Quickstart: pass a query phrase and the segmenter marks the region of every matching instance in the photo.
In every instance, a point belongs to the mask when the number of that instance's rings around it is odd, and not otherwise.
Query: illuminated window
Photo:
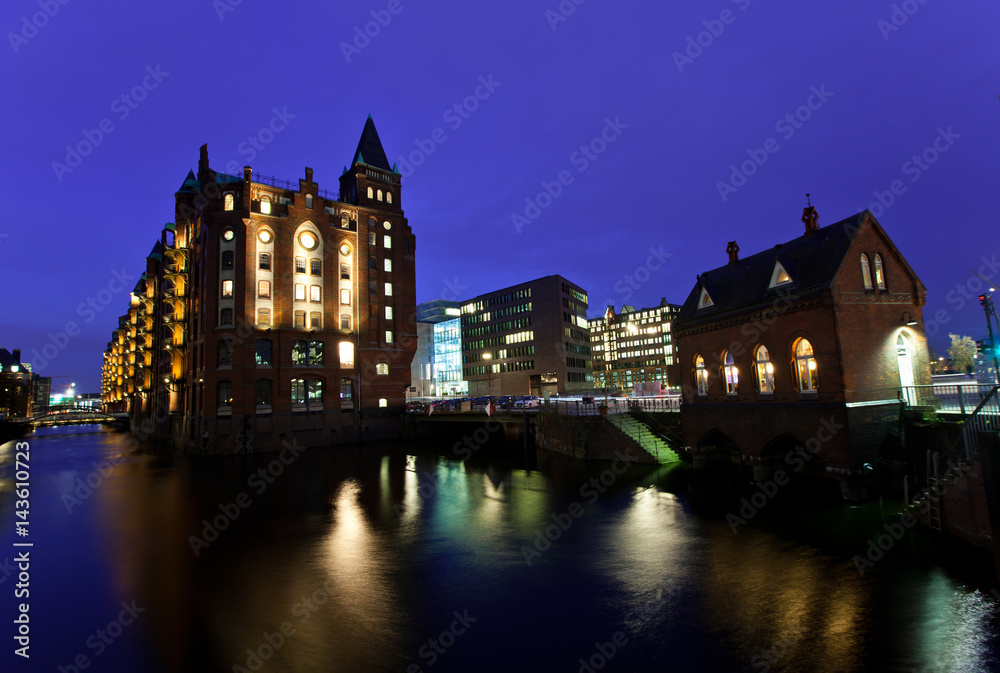
[[[270,298],[271,294],[271,282],[268,280],[262,280],[258,282],[258,297],[263,298]]]
[[[353,385],[351,379],[347,378],[340,378],[340,397],[342,401],[351,401],[353,398],[352,391],[353,393]]]
[[[379,201],[383,201],[383,193],[381,189],[380,188],[377,192],[377,200]]]
[[[304,274],[306,271],[306,261],[304,257],[295,257],[295,272]]]
[[[340,268],[341,280],[350,280],[350,264],[341,264]]]
[[[380,398],[379,401],[379,407],[381,408],[385,408],[388,406],[388,402],[386,398]]]
[[[260,253],[259,258],[259,270],[271,270],[271,257],[270,253]]]
[[[374,192],[373,188],[369,186],[367,189],[367,195],[369,199],[373,199],[374,197]]]
[[[377,375],[389,375],[389,367],[387,363],[381,362],[376,364],[376,371]]]
[[[865,254],[861,254],[861,264],[864,287],[867,291],[873,289],[868,258]]]
[[[391,331],[386,331],[385,334],[385,341],[388,345],[393,343],[393,332]]]
[[[706,289],[702,288],[698,306],[699,309],[706,308],[714,305],[714,302]]]
[[[230,298],[233,296],[234,280],[222,280],[222,298]]]
[[[387,234],[383,237],[384,244],[384,248],[389,249],[391,248],[392,244],[391,236]]]
[[[350,219],[348,213],[342,213],[341,218],[341,227],[344,229],[350,229]]]
[[[270,197],[265,195],[261,197],[260,206],[260,210],[262,214],[271,214],[271,202]]]
[[[725,383],[727,395],[733,395],[737,393],[738,385],[738,368],[736,367],[734,358],[731,352],[727,350],[723,352],[722,362],[723,360],[723,376]]]
[[[221,309],[220,316],[220,326],[231,326],[233,323],[233,309],[229,308]]]
[[[340,289],[340,303],[343,305],[351,305],[351,290],[347,289]]]
[[[392,285],[392,283],[385,283],[385,296],[387,297],[392,296],[393,292]]]
[[[234,251],[230,250],[222,251],[222,270],[232,270],[234,267]]]
[[[299,236],[299,242],[302,247],[308,250],[313,250],[317,248],[319,241],[315,234],[309,231],[304,231]]]
[[[307,194],[305,198],[305,207],[310,209],[313,208],[313,197],[311,194]]]
[[[344,330],[351,330],[351,314],[341,314],[341,322],[340,327]]]
[[[769,353],[765,346],[760,345],[757,350],[755,359],[756,365],[756,370],[759,392],[763,394],[770,394],[774,392],[773,364],[770,362]]]
[[[258,309],[257,322],[258,326],[263,327],[271,327],[270,309]]]
[[[780,262],[776,262],[773,271],[769,288],[773,288],[782,285],[787,284],[792,282],[792,279]]]
[[[386,195],[386,202],[390,204],[393,202],[392,192],[387,190]]]
[[[389,306],[385,306],[385,319],[388,320],[392,320],[393,318],[393,307]]]
[[[303,284],[294,284],[294,299],[297,301],[305,301],[306,297],[306,286]]]
[[[310,275],[318,276],[322,275],[321,272],[321,259],[310,259]]]
[[[392,272],[392,260],[388,258],[387,257],[384,261],[384,271],[387,272]]]
[[[391,222],[388,221],[384,221],[383,224],[384,229],[388,231],[389,230],[391,230],[392,226]]]
[[[321,323],[322,321],[322,317],[320,312],[310,312],[310,328],[321,329],[322,327]]]
[[[232,383],[229,381],[219,381],[218,386],[218,406],[231,406],[233,401],[232,388]]]
[[[316,285],[312,285],[310,288],[310,302],[321,302],[321,290],[320,286]]]
[[[228,242],[233,240],[235,236],[234,231],[228,228],[223,231],[222,236],[223,240]]]
[[[877,287],[880,291],[886,289],[886,285],[883,270],[882,258],[877,253],[874,257],[874,263],[875,279]]]
[[[324,345],[322,341],[312,341],[298,340],[293,342],[292,355],[293,364],[297,365],[318,366],[323,365],[324,361]]]
[[[224,197],[224,211],[232,211],[234,208],[234,195],[231,193],[226,193]]]
[[[377,246],[377,234],[374,232],[370,231],[369,234],[369,245],[372,246]]]
[[[306,328],[306,311],[294,311],[294,328]]]
[[[260,242],[266,245],[271,243],[273,236],[272,232],[269,229],[263,228],[258,232],[258,238]]]
[[[351,253],[351,246],[346,243],[342,243],[339,250],[342,256],[349,257]]]
[[[353,343],[345,341],[346,342],[340,342],[339,347],[340,366],[343,368],[354,368],[354,347]]]
[[[306,383],[304,379],[291,379],[291,400],[293,404],[304,404],[306,400]]]
[[[307,397],[308,401],[321,403],[323,399],[323,381],[319,379],[309,379],[307,382]]]
[[[818,381],[817,364],[814,355],[813,347],[809,341],[805,339],[800,339],[796,342],[795,349],[795,357],[798,381],[800,391],[805,392],[815,392],[818,388]]]

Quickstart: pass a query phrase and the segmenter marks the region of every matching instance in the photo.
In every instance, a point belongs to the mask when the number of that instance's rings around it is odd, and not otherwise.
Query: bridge
[[[91,424],[122,424],[128,422],[128,415],[124,413],[109,413],[85,407],[61,407],[24,419],[14,419],[15,422],[20,421],[36,428],[68,425]]]

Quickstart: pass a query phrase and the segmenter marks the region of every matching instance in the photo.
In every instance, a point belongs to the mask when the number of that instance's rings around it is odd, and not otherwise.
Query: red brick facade
[[[929,359],[920,311],[925,302],[924,286],[868,211],[828,227],[809,231],[801,238],[702,275],[674,327],[684,381],[683,425],[685,440],[697,457],[750,466],[784,464],[810,473],[856,474],[864,463],[873,461],[887,435],[898,436],[901,386],[899,348],[902,334],[914,384],[930,384]],[[727,390],[723,357],[731,352],[738,382],[733,392]],[[697,386],[696,357],[703,357],[709,385],[702,395]],[[802,338],[812,345],[812,356],[796,359],[796,349]],[[801,386],[798,365],[814,368],[815,376]],[[770,370],[773,376],[773,390],[768,393],[757,372]],[[860,255],[867,257],[872,288],[866,289]],[[774,263],[780,263],[792,280],[770,288],[781,272]],[[789,453],[801,445],[809,449],[801,465],[793,452],[790,465]],[[758,347],[765,346],[769,364],[758,370]],[[881,284],[875,273],[875,255],[880,261]],[[702,298],[703,289],[710,295],[709,306]]]

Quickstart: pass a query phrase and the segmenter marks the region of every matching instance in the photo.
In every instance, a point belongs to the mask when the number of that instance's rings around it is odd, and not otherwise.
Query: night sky
[[[404,173],[402,205],[417,238],[417,300],[462,299],[544,275],[560,273],[589,291],[592,318],[607,305],[683,303],[698,273],[726,263],[726,241],[737,239],[744,257],[799,235],[807,191],[824,226],[869,207],[929,289],[924,315],[932,347],[944,351],[949,331],[985,337],[984,314],[972,295],[980,288],[972,270],[1000,278],[996,175],[1000,4],[989,2],[843,0],[819,3],[719,0],[697,3],[512,0],[500,3],[346,0],[335,4],[233,0],[159,3],[11,0],[0,11],[4,73],[2,171],[8,213],[0,223],[0,347],[19,348],[43,375],[55,376],[53,393],[75,380],[78,392],[99,392],[101,355],[156,236],[174,217],[174,195],[206,142],[214,169],[239,171],[245,163],[264,174],[297,181],[310,165],[320,186],[333,189],[371,113],[389,157]],[[66,346],[44,367],[31,355],[54,341]],[[59,333],[76,322],[81,333],[65,340]],[[87,148],[89,156],[68,156],[67,146]]]

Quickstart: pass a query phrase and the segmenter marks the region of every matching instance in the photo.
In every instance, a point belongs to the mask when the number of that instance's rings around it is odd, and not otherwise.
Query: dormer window
[[[883,269],[883,264],[880,255],[876,254],[874,257],[874,262],[875,280],[878,290],[885,290],[886,287]]]
[[[702,287],[701,295],[699,301],[698,308],[701,309],[713,306],[714,302],[706,289]]]
[[[307,194],[305,198],[305,207],[309,209],[313,208],[313,197],[311,194]]]
[[[780,262],[776,262],[775,265],[770,282],[769,289],[792,282],[792,279]]]

